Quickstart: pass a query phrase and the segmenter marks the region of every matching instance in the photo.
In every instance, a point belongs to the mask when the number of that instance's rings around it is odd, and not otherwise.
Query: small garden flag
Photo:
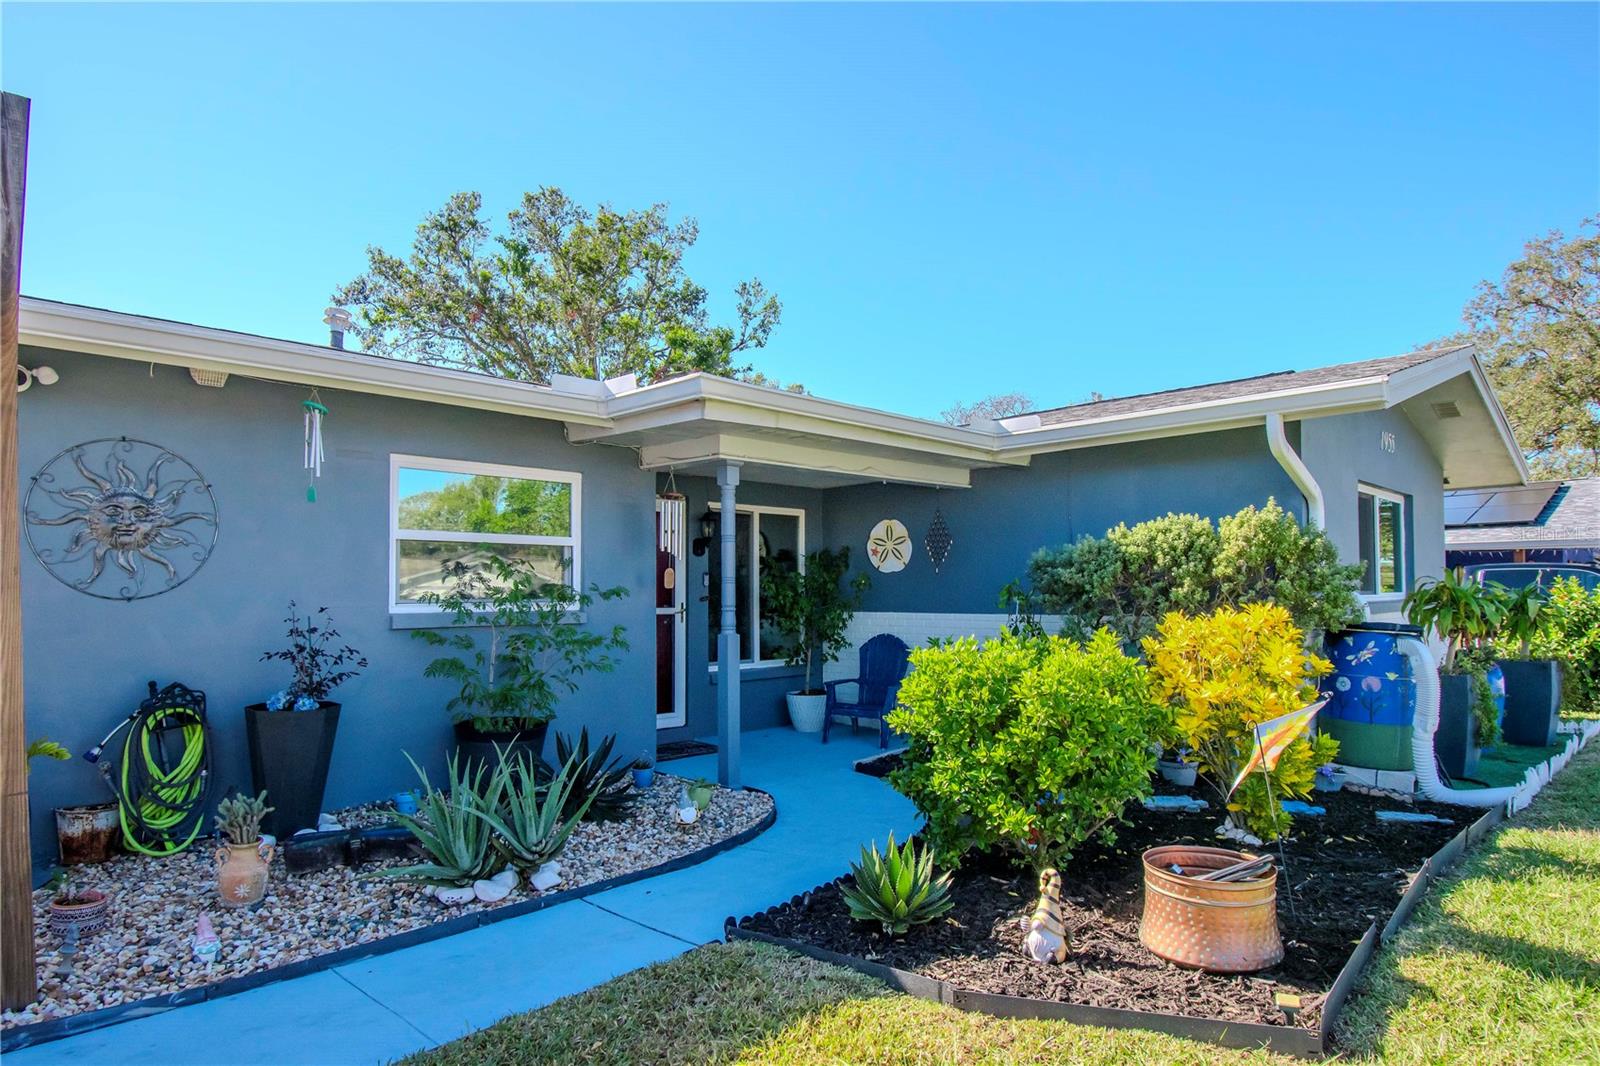
[[[1277,761],[1289,745],[1307,730],[1326,700],[1322,699],[1303,709],[1280,716],[1255,726],[1255,744],[1253,753],[1236,778],[1229,791],[1230,796],[1254,769],[1263,765],[1268,772],[1275,767]]]

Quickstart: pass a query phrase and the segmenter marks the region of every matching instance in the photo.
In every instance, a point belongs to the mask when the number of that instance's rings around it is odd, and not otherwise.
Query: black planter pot
[[[267,804],[275,809],[263,820],[263,830],[283,841],[301,829],[317,827],[341,708],[340,703],[324,701],[313,711],[269,711],[263,703],[245,707],[247,736],[254,792],[267,791]]]
[[[1560,664],[1554,660],[1539,659],[1535,660],[1505,660],[1500,662],[1506,684],[1506,708],[1503,726],[1504,740],[1511,744],[1531,746],[1547,746],[1556,743],[1562,680]]]
[[[1440,674],[1440,723],[1434,738],[1434,748],[1445,773],[1455,780],[1469,777],[1476,771],[1480,749],[1477,741],[1476,720],[1472,712],[1472,679],[1469,675]]]
[[[480,731],[469,721],[455,723],[454,730],[461,768],[465,772],[470,763],[490,768],[496,765],[497,749],[512,757],[528,756],[536,765],[542,754],[548,728],[548,722],[525,728],[500,731]]]

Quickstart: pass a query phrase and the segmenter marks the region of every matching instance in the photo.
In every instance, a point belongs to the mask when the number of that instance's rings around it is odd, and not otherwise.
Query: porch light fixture
[[[699,519],[700,536],[693,540],[691,547],[694,556],[701,557],[705,555],[711,544],[716,538],[718,530],[718,516],[716,512],[708,510]]]

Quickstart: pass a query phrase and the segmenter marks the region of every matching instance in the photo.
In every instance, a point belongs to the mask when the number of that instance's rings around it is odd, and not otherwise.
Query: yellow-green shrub
[[[1104,629],[1082,644],[1059,637],[1019,638],[1006,633],[981,645],[970,637],[915,650],[889,724],[910,739],[903,766],[890,775],[890,782],[913,802],[928,820],[928,836],[942,865],[955,865],[968,849],[1007,848],[1039,868],[1062,865],[1073,849],[1096,831],[1107,831],[1129,800],[1148,793],[1154,760],[1148,743],[1170,727],[1170,712],[1152,696],[1146,668],[1123,652],[1117,639]]]
[[[1227,803],[1231,818],[1265,839],[1276,838],[1291,822],[1280,800],[1309,795],[1316,769],[1337,754],[1337,742],[1329,737],[1299,738],[1285,751],[1270,776],[1272,801],[1268,800],[1265,776],[1257,770],[1231,797],[1226,792],[1254,751],[1256,725],[1304,707],[1317,699],[1316,678],[1331,671],[1330,662],[1304,650],[1303,634],[1282,606],[1255,603],[1240,609],[1222,608],[1209,615],[1191,616],[1172,611],[1159,624],[1156,635],[1143,642],[1155,694],[1174,709],[1174,730]]]

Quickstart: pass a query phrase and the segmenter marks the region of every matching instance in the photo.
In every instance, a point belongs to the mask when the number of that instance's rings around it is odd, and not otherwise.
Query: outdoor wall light
[[[54,369],[48,366],[41,366],[31,369],[18,364],[16,388],[19,393],[25,391],[35,383],[45,386],[54,385],[59,379],[59,375]]]
[[[716,538],[718,531],[718,516],[716,512],[708,510],[699,518],[699,526],[701,535],[693,540],[691,547],[693,555],[697,557],[704,556],[712,543]]]

